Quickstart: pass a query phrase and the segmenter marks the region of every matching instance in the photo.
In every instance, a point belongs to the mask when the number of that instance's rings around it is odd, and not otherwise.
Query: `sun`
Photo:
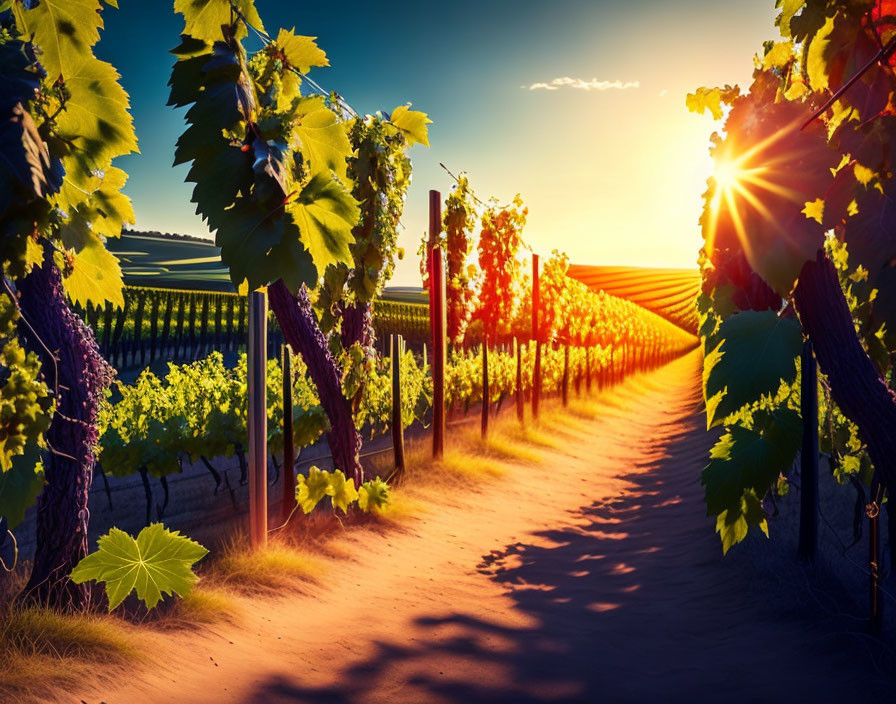
[[[718,193],[732,189],[736,189],[745,175],[736,162],[723,159],[721,159],[715,163],[713,176]]]

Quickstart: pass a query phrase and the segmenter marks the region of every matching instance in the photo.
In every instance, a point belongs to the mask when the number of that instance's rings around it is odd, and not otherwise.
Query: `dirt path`
[[[129,704],[285,702],[525,702],[760,701],[863,701],[868,662],[832,621],[785,614],[775,592],[751,590],[742,560],[723,559],[711,520],[704,517],[699,477],[711,440],[703,430],[699,390],[700,359],[695,353],[659,371],[631,381],[606,398],[602,416],[552,429],[565,451],[544,450],[541,465],[514,465],[502,479],[439,500],[446,505],[401,529],[354,531],[342,542],[354,557],[334,562],[322,585],[287,601],[246,601],[239,626],[216,626],[211,633],[182,633],[159,640],[167,667],[126,677],[119,691],[78,693],[88,703]]]

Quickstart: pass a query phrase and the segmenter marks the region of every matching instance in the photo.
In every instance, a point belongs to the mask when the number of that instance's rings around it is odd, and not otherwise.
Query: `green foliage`
[[[49,243],[57,252],[57,263],[64,272],[64,283],[71,298],[82,303],[110,301],[120,306],[122,282],[116,259],[105,250],[103,238],[118,236],[124,223],[132,223],[135,215],[128,199],[121,192],[128,175],[111,165],[114,158],[137,150],[128,97],[113,66],[96,58],[92,52],[102,26],[100,0],[47,0],[27,6],[16,1],[12,5],[14,24],[2,44],[5,65],[13,69],[7,79],[15,86],[8,108],[15,118],[0,147],[8,164],[29,164],[28,174],[19,169],[5,179],[10,193],[19,193],[15,208],[1,207],[0,227],[8,238],[3,257],[14,276],[26,273],[35,262],[41,262],[40,251]],[[28,45],[40,48],[32,54]]]
[[[328,493],[330,486],[330,473],[326,470],[321,470],[315,466],[311,466],[307,476],[299,474],[296,479],[296,500],[305,514],[311,513],[317,505]]]
[[[174,6],[186,19],[182,45],[173,51],[179,58],[172,72],[170,105],[190,106],[186,114],[188,128],[177,143],[176,163],[193,162],[187,179],[196,184],[193,195],[198,211],[210,224],[235,287],[247,282],[251,290],[281,279],[294,291],[304,284],[314,288],[328,266],[351,263],[352,230],[361,214],[343,179],[352,149],[338,115],[320,98],[301,95],[301,80],[291,71],[326,65],[326,58],[311,38],[284,32],[250,59],[241,43],[246,27],[224,1],[195,2],[183,0]],[[244,0],[239,8],[252,24],[260,28],[253,2]]]
[[[797,361],[802,345],[802,332],[797,320],[779,317],[772,311],[741,311],[721,322],[717,335],[723,340],[706,358],[704,364],[704,397],[706,401],[707,423],[708,429],[721,424],[725,418],[737,412],[743,407],[757,401],[764,395],[775,394],[782,383],[791,384],[796,379]]]
[[[50,392],[42,378],[39,361],[34,353],[26,353],[16,336],[16,322],[19,316],[15,306],[7,295],[1,295],[0,301],[0,369],[3,373],[0,388],[0,475],[12,470],[15,458],[25,455],[27,451],[43,446],[43,435],[50,427],[54,406]],[[7,515],[1,508],[0,515]]]
[[[356,502],[361,510],[365,512],[385,506],[390,502],[389,485],[379,477],[364,483],[357,489],[352,481],[347,479],[343,472],[337,469],[331,472],[313,466],[309,468],[307,476],[301,474],[297,475],[296,494],[296,501],[305,514],[310,514],[325,497],[330,497],[333,509],[339,509],[346,514],[350,506]]]
[[[44,487],[44,479],[39,450],[36,445],[29,445],[23,454],[14,456],[7,470],[0,472],[0,516],[6,518],[8,528],[14,530],[24,519],[26,510],[34,504]]]
[[[723,88],[708,88],[702,87],[686,97],[686,105],[689,110],[702,115],[708,110],[716,121],[723,117],[722,105],[731,105],[740,94],[740,87],[727,85]]]
[[[763,496],[771,485],[776,482],[780,474],[787,474],[801,443],[801,420],[798,413],[786,408],[770,412],[762,411],[755,415],[752,429],[737,425],[731,427],[712,449],[710,464],[703,470],[702,483],[706,488],[706,500],[709,515],[718,515],[727,509],[729,518],[738,513],[745,490],[750,489],[759,496]]]
[[[149,610],[154,608],[165,595],[176,594],[181,597],[187,596],[199,579],[191,568],[209,552],[204,547],[175,531],[169,531],[159,522],[143,528],[136,539],[115,527],[99,539],[97,551],[83,558],[71,573],[71,580],[78,584],[91,580],[104,582],[111,612],[134,590]]]
[[[362,484],[358,491],[358,504],[362,511],[368,512],[375,509],[384,507],[390,503],[390,486],[378,477],[376,479],[368,481]]]
[[[896,253],[892,147],[896,133],[892,107],[896,94],[895,59],[871,60],[896,34],[896,4],[889,0],[777,0],[780,41],[767,41],[756,59],[752,86],[746,94],[721,95],[702,89],[688,97],[688,107],[722,117],[721,104],[731,104],[722,134],[712,136],[716,172],[709,180],[701,222],[705,242],[700,261],[704,282],[699,304],[700,330],[706,350],[704,377],[708,424],[726,423],[727,432],[715,449],[704,475],[709,513],[716,516],[725,551],[745,536],[750,526],[768,530],[761,502],[774,492],[785,494],[788,463],[800,432],[793,419],[799,396],[796,357],[800,348],[796,323],[785,324],[778,312],[791,309],[786,303],[806,261],[814,260],[821,250],[833,261],[861,343],[888,383],[893,385],[892,353],[896,345],[888,330],[896,319],[896,283],[891,264]],[[869,482],[872,468],[856,426],[837,408],[821,375],[820,446],[839,482],[850,476]],[[793,438],[784,437],[790,424]]]

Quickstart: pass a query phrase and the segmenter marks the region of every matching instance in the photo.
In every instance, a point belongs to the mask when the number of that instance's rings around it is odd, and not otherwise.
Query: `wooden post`
[[[568,406],[569,375],[569,345],[567,342],[564,346],[564,366],[562,380],[562,403],[564,407]]]
[[[590,345],[585,348],[586,358],[586,391],[590,394],[592,387],[592,379],[591,356],[591,347]]]
[[[281,507],[281,517],[283,524],[287,521],[296,505],[295,496],[295,454],[293,428],[293,393],[291,361],[292,355],[291,350],[288,344],[282,344],[282,371],[283,377],[282,394],[284,414],[283,421],[283,491]]]
[[[869,556],[870,578],[870,620],[869,627],[872,635],[880,635],[882,624],[882,611],[879,534],[879,507],[869,516]]]
[[[524,422],[524,403],[522,377],[522,348],[518,338],[515,340],[516,348],[516,387],[515,387],[517,416],[520,423]]]
[[[441,216],[441,196],[439,191],[434,190],[430,190],[429,195],[429,229],[426,266],[429,280],[430,324],[430,334],[435,328],[435,316],[433,282],[434,278],[433,273],[433,249],[437,247],[442,229]]]
[[[401,475],[405,467],[403,422],[401,390],[401,361],[404,355],[404,341],[402,335],[391,335],[392,393],[391,429],[393,445],[395,472],[396,477]]]
[[[445,302],[445,264],[441,248],[433,248],[431,254],[431,268],[430,291],[433,347],[432,352],[433,396],[433,456],[440,459],[444,452],[445,418],[445,370],[447,351],[447,322]]]
[[[483,342],[482,349],[482,398],[481,421],[481,435],[483,440],[487,438],[488,433],[489,415],[490,390],[489,385],[488,358],[488,346],[487,335]]]
[[[267,540],[267,421],[266,402],[267,300],[265,291],[253,291],[249,296],[248,377],[249,507],[250,539],[253,548],[265,546]]]
[[[869,630],[872,635],[880,635],[882,629],[883,613],[880,560],[880,511],[883,503],[884,491],[877,473],[875,473],[871,485],[869,502],[866,506],[866,514],[869,519],[869,585],[870,589],[869,598]]]
[[[540,280],[539,255],[533,253],[532,262],[533,269],[532,288],[532,336],[535,346],[535,354],[532,389],[532,415],[534,419],[538,418],[541,384],[541,347],[539,337]]]
[[[807,339],[804,343],[801,356],[801,411],[803,427],[802,437],[800,488],[800,507],[799,554],[802,559],[814,562],[817,552],[818,514],[819,510],[818,487],[819,458],[817,375],[817,366],[811,341]]]

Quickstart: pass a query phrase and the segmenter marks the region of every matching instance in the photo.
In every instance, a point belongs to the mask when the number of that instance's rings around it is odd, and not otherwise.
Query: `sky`
[[[694,116],[685,108],[685,95],[697,87],[736,83],[749,86],[753,57],[764,40],[776,37],[774,0],[457,0],[434,3],[409,0],[300,3],[284,0],[255,0],[269,34],[283,26],[317,38],[332,64],[310,75],[327,90],[337,90],[360,113],[411,103],[431,116],[430,149],[416,145],[411,152],[414,170],[399,243],[407,252],[390,285],[420,285],[416,252],[428,222],[428,190],[435,189],[447,194],[453,183],[440,162],[456,173],[466,171],[477,197],[507,202],[519,192],[530,209],[524,238],[535,251],[547,255],[555,248],[565,251],[574,263],[694,268],[701,243],[698,221],[705,182],[712,170],[707,148],[716,125],[708,116]],[[115,162],[131,175],[125,192],[133,199],[139,229],[212,237],[190,202],[192,185],[184,182],[188,167],[171,168],[175,144],[183,128],[183,112],[166,107],[171,54],[183,25],[170,0],[120,0],[121,10],[104,10],[106,28],[96,53],[117,66],[130,97],[141,152]]]

